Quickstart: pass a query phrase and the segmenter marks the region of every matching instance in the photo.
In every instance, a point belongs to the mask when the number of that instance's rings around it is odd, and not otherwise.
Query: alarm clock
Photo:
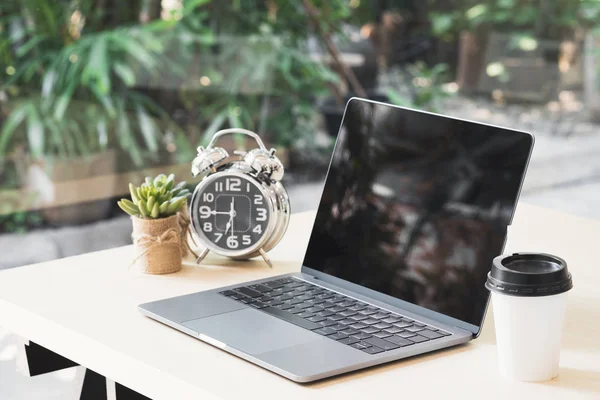
[[[275,154],[275,149],[267,150],[259,136],[255,133],[246,129],[232,128],[216,132],[207,147],[198,147],[198,153],[192,163],[192,174],[201,179],[193,193],[190,205],[190,228],[204,250],[197,257],[197,263],[201,262],[209,251],[234,259],[248,259],[261,255],[267,264],[273,267],[266,253],[280,241],[288,227],[290,211],[289,197],[281,182],[285,169]],[[236,133],[252,137],[259,146],[249,151],[235,151],[233,157],[224,149],[215,145],[216,141],[222,136]]]

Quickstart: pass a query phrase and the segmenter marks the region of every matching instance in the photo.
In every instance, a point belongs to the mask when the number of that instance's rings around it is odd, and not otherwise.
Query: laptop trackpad
[[[244,309],[184,322],[183,325],[231,347],[253,355],[319,340],[325,340],[321,336],[269,315],[253,309]]]

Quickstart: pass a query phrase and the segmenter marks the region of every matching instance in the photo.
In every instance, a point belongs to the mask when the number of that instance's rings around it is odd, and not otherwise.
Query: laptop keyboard
[[[284,320],[369,354],[376,354],[441,338],[451,334],[440,329],[382,309],[341,294],[295,278],[282,278],[254,285],[246,286],[220,292],[224,296],[243,303]]]

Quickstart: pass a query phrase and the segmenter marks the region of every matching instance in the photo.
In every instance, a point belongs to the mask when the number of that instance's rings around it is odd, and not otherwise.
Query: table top
[[[486,398],[504,399],[510,396],[561,399],[600,398],[600,266],[594,252],[600,240],[600,221],[593,221],[520,203],[511,228],[506,251],[539,251],[553,253],[566,259],[573,275],[574,289],[569,293],[566,326],[559,377],[544,383],[523,383],[509,381],[498,374],[492,312],[490,307],[481,337],[462,346],[384,365],[311,384],[297,384],[145,317],[136,308],[140,303],[299,270],[314,218],[314,212],[293,215],[288,233],[270,255],[276,268],[269,269],[260,259],[238,263],[210,254],[200,267],[188,262],[180,273],[163,276],[143,275],[130,266],[133,250],[130,246],[13,269],[0,272],[0,325],[133,389],[155,400],[270,398],[303,399],[362,398],[367,390],[374,396],[395,393],[441,398],[449,393],[459,393],[464,398],[477,398],[486,392]]]

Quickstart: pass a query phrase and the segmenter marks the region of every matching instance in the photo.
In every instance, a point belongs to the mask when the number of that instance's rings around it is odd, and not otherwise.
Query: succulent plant
[[[129,185],[131,200],[127,199],[121,199],[118,203],[119,207],[128,214],[134,216],[145,219],[157,219],[169,217],[177,213],[185,204],[190,192],[186,187],[186,182],[183,181],[175,185],[175,178],[173,174],[168,176],[161,174],[154,178],[146,177],[144,182],[141,186],[135,187],[131,182]]]

